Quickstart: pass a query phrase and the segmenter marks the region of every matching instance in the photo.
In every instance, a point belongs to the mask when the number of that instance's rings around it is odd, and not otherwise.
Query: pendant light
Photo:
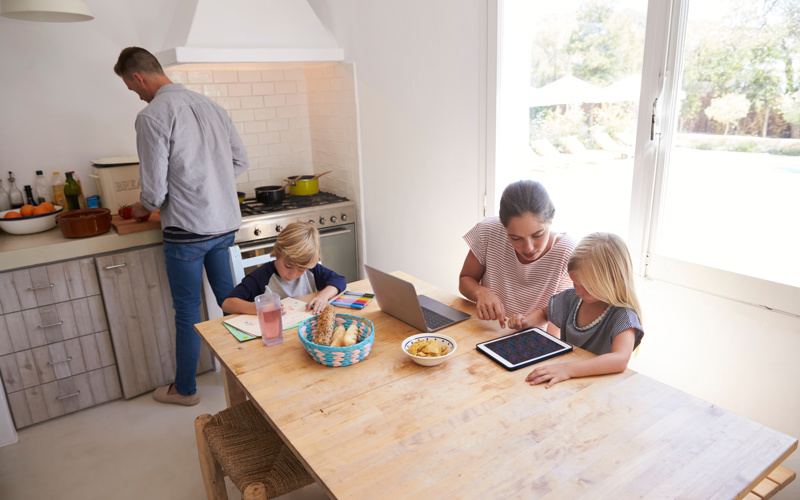
[[[20,20],[43,22],[71,22],[88,21],[94,18],[85,0],[0,0],[0,16]]]

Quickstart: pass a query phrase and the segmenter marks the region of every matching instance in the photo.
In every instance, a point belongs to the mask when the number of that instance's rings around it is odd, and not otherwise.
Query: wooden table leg
[[[244,402],[247,400],[247,395],[233,374],[223,365],[221,367],[221,371],[227,406],[231,407]]]

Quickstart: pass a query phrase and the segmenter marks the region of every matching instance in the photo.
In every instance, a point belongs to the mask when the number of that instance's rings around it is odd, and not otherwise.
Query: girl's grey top
[[[576,324],[576,315],[582,301],[575,292],[573,287],[551,297],[547,311],[549,321],[561,330],[561,339],[573,345],[589,351],[597,355],[605,354],[610,352],[613,339],[621,332],[630,328],[634,328],[635,340],[634,348],[639,345],[643,337],[644,333],[637,314],[632,309],[613,306],[609,307],[598,320],[583,328],[579,328]]]

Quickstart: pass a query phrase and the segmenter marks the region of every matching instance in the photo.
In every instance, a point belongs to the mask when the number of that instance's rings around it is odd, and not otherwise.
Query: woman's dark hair
[[[162,67],[155,56],[145,49],[138,47],[129,47],[122,50],[114,67],[114,70],[117,75],[123,77],[129,77],[133,72],[152,74],[164,74]]]
[[[541,183],[531,180],[521,180],[508,185],[501,196],[499,215],[502,226],[507,226],[511,218],[530,213],[537,217],[544,224],[550,224],[555,214],[555,208],[546,190]]]

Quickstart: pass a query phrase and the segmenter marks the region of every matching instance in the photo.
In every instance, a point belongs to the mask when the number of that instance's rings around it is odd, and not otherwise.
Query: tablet
[[[569,344],[553,336],[538,328],[534,327],[507,335],[496,339],[476,344],[476,348],[491,359],[510,371],[534,364],[572,351],[573,347]]]

